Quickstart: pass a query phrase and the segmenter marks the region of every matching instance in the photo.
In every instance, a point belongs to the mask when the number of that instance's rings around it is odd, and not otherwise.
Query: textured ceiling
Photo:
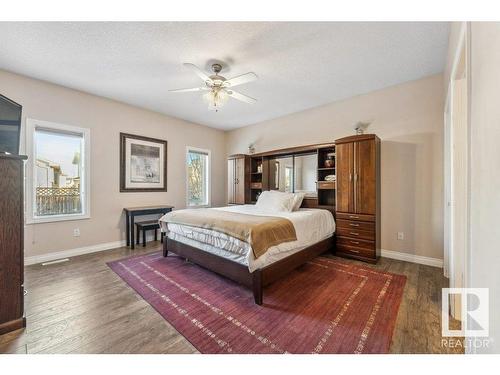
[[[230,129],[248,125],[426,76],[442,72],[444,68],[449,28],[448,23],[338,23],[277,23],[271,22],[245,23],[215,22],[188,23],[182,22],[142,23],[11,23],[0,22],[0,68],[135,105],[201,124],[223,129]],[[257,81],[238,87],[238,91],[258,99],[257,104],[249,105],[231,99],[218,114],[208,110],[199,93],[168,93],[169,89],[195,87],[201,83],[200,79],[181,65],[186,61],[207,69],[214,58],[230,64],[222,73],[227,78],[253,70],[259,77]]]

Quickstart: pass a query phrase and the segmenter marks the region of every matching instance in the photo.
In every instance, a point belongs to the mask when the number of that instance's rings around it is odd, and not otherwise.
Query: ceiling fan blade
[[[257,100],[253,98],[248,96],[232,90],[228,90],[228,95],[235,99],[249,104],[253,104],[257,102]]]
[[[196,88],[191,88],[179,89],[169,90],[169,92],[191,92],[204,91],[208,90],[208,87],[198,87]]]
[[[258,77],[255,73],[251,72],[249,72],[232,78],[224,82],[224,86],[228,87],[232,87],[246,83],[254,81],[258,79]]]
[[[190,69],[196,74],[205,82],[210,81],[210,82],[212,81],[208,75],[202,70],[195,65],[190,63],[184,63],[183,65],[188,68]]]

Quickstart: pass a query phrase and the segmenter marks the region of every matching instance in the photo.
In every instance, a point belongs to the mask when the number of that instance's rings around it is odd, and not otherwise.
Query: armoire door
[[[245,203],[245,158],[238,158],[234,159],[235,163],[235,194],[234,203],[241,204]]]
[[[228,203],[235,203],[235,159],[228,159],[227,163],[228,173]]]
[[[376,215],[376,209],[376,145],[374,140],[362,140],[354,143],[355,164],[354,167],[354,208],[356,213],[361,214],[365,214]]]
[[[336,171],[337,199],[336,206],[337,204],[337,211],[344,212],[354,212],[354,191],[353,191],[354,147],[352,141],[351,143],[344,143],[336,145]]]

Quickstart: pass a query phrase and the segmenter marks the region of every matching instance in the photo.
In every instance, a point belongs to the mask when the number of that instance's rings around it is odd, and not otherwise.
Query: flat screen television
[[[21,120],[22,106],[2,95],[0,95],[0,153],[19,154],[19,148],[20,140]]]

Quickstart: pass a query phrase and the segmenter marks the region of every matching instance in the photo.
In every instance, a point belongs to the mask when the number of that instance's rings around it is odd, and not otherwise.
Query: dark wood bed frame
[[[163,245],[163,256],[166,257],[170,251],[202,267],[210,270],[252,289],[256,305],[262,305],[263,301],[263,287],[264,287],[281,278],[296,268],[323,253],[334,249],[334,236],[332,236],[278,261],[267,266],[250,273],[248,267],[233,261],[165,237]]]
[[[335,235],[310,246],[300,251],[267,266],[250,273],[248,267],[228,259],[173,240],[166,237],[163,246],[163,256],[166,257],[170,251],[192,262],[252,289],[256,305],[263,305],[263,288],[286,275],[296,268],[325,252],[335,250]],[[335,143],[324,143],[270,151],[251,155],[252,158],[261,158],[267,161],[271,158],[286,155],[290,156],[318,152],[322,149],[331,149]],[[329,210],[335,216],[335,205],[320,205],[319,197],[305,197],[301,206],[305,208],[316,208]],[[269,186],[263,183],[262,190],[269,190]]]

